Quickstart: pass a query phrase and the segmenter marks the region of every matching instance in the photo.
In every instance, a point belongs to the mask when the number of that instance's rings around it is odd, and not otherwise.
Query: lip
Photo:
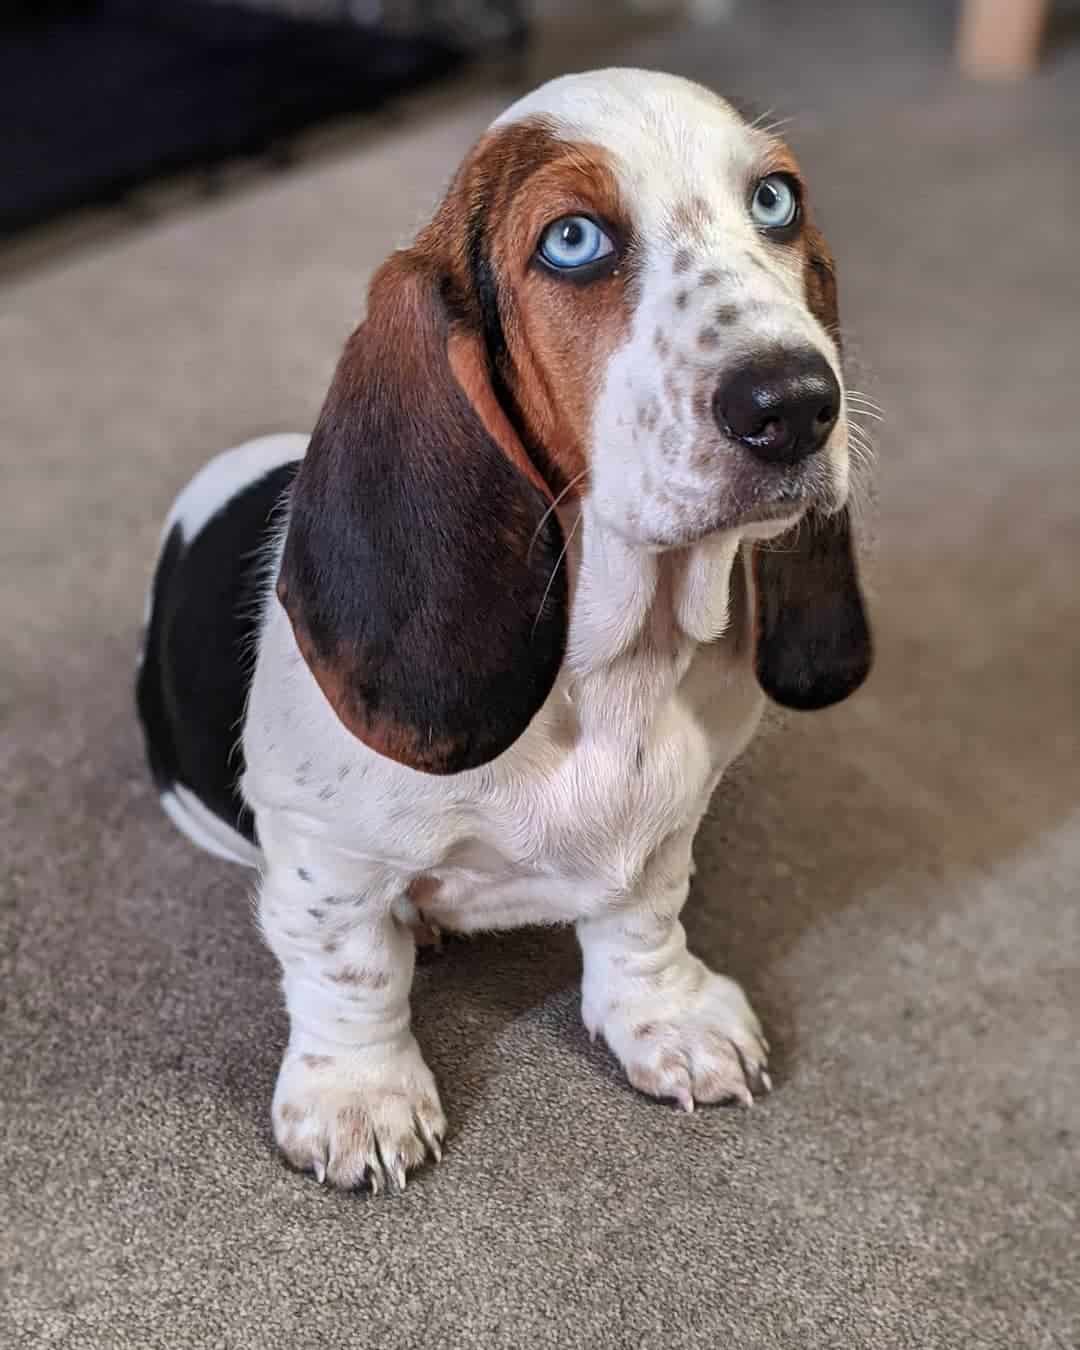
[[[653,537],[646,541],[649,547],[657,551],[690,547],[716,535],[733,531],[753,530],[755,526],[779,524],[784,528],[767,532],[767,537],[793,527],[819,497],[810,489],[798,490],[786,489],[783,493],[734,513],[720,512],[706,522],[670,538]]]
[[[812,494],[806,493],[797,498],[790,498],[782,502],[766,503],[753,507],[733,520],[729,528],[739,528],[747,525],[768,523],[788,519],[793,523],[808,509],[812,502]]]

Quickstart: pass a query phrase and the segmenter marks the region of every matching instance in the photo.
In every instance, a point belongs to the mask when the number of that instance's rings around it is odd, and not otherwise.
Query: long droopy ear
[[[780,705],[809,712],[844,700],[864,682],[872,665],[872,641],[858,579],[847,509],[827,517],[814,512],[784,537],[754,548],[753,565],[756,596],[756,675],[764,692]]]
[[[815,509],[787,535],[753,549],[753,569],[756,597],[756,674],[763,691],[780,705],[801,710],[817,710],[845,699],[864,682],[872,666],[872,639],[858,577],[850,515],[846,507],[830,515]],[[832,258],[820,233],[811,223],[805,231],[807,253],[803,271],[807,304],[840,349],[840,336],[836,284]]]
[[[450,774],[483,765],[505,750],[521,735],[550,692],[564,655],[567,617],[566,569],[558,567],[563,540],[549,490],[528,457],[493,393],[482,338],[449,312],[437,274],[424,257],[405,252],[394,255],[375,277],[369,295],[368,317],[348,341],[297,478],[277,590],[304,658],[341,722],[365,744],[395,761],[432,774]]]

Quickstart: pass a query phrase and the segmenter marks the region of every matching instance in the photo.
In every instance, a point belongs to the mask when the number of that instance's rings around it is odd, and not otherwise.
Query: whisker
[[[779,130],[793,123],[795,119],[794,115],[774,116],[775,109],[770,108],[756,118],[750,125],[751,129],[759,131],[763,135],[769,136],[774,134]]]
[[[543,595],[532,630],[534,636],[559,568],[563,561],[582,519],[582,514],[580,510],[568,534],[558,558],[553,568]]]
[[[544,525],[563,499],[581,480],[588,472],[588,467],[573,478],[555,498],[542,516],[534,532],[527,550],[526,561],[530,562],[532,552],[539,534]]]
[[[872,443],[864,432],[849,423],[848,430],[848,434],[849,444],[854,445],[868,455],[873,455],[874,451]]]
[[[884,415],[859,406],[852,407],[849,403],[848,410],[849,417],[857,417],[868,418],[879,423],[885,421]]]

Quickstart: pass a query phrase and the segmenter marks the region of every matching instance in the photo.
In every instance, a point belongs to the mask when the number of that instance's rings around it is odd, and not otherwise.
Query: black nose
[[[780,352],[746,362],[727,375],[714,396],[714,413],[721,429],[766,461],[792,464],[821,449],[835,425],[840,411],[841,389],[829,363],[820,353],[809,349]]]

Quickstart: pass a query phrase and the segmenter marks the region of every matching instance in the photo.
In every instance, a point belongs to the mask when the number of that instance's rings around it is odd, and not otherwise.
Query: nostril
[[[769,417],[764,420],[750,433],[737,438],[751,444],[756,448],[766,450],[778,450],[789,438],[789,433],[787,425],[781,418]],[[730,434],[732,430],[729,424],[728,429]]]

